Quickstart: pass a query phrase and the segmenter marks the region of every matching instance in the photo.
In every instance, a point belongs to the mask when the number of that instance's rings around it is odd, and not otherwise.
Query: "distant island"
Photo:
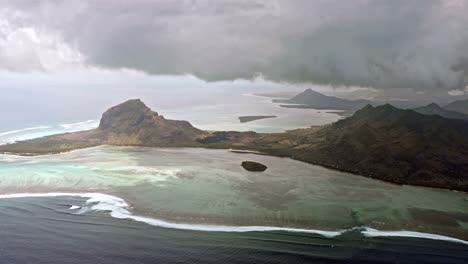
[[[462,113],[466,115],[468,115],[468,99],[464,99],[466,100],[458,100],[450,103],[444,106],[444,108],[448,110],[457,112]]]
[[[280,103],[282,107],[295,108],[308,108],[321,109],[338,110],[355,111],[367,105],[368,104],[372,104],[372,102],[367,100],[350,100],[322,94],[311,89],[307,89],[300,93],[289,99],[274,99],[273,102]]]
[[[455,119],[468,120],[468,99],[455,101],[444,106],[440,106],[434,102],[427,105],[415,107],[416,103],[409,101],[399,101],[395,100],[385,101],[373,101],[361,99],[359,100],[350,100],[322,94],[311,89],[306,89],[306,90],[296,95],[289,99],[273,99],[273,102],[280,103],[281,107],[289,108],[316,109],[339,110],[341,112],[332,112],[348,118],[350,116],[356,111],[367,105],[378,106],[388,103],[394,106],[405,109],[412,109],[417,112],[426,115],[438,115],[446,118]]]
[[[427,115],[436,115],[447,118],[454,119],[459,119],[463,120],[468,121],[468,114],[465,114],[460,112],[449,110],[440,106],[436,103],[432,103],[426,106],[415,108],[413,110],[419,113]],[[467,100],[467,104],[468,106],[468,102]]]
[[[57,153],[94,146],[105,145],[159,147],[194,147],[256,151],[266,154],[290,158],[338,170],[395,183],[417,185],[468,191],[468,123],[462,120],[444,118],[437,115],[424,115],[412,110],[402,110],[388,104],[377,106],[368,105],[357,111],[351,116],[326,126],[294,130],[281,133],[267,133],[222,131],[210,132],[195,128],[189,122],[166,119],[146,106],[140,99],[133,99],[113,107],[103,114],[98,128],[92,130],[49,136],[0,146],[0,153],[20,155],[37,155]]]
[[[272,118],[276,118],[278,116],[274,116],[270,115],[271,116],[264,116],[259,115],[255,116],[239,116],[238,118],[241,123],[245,123],[257,120],[264,119]]]
[[[410,101],[398,100],[390,100],[384,101],[360,99],[352,100],[331,96],[325,95],[311,89],[307,89],[302,92],[288,99],[273,99],[273,102],[279,103],[281,107],[290,108],[315,109],[332,110],[341,110],[339,114],[346,117],[351,115],[356,111],[369,104],[373,106],[377,106],[386,104],[390,104],[399,108],[406,109],[413,108],[420,105],[418,103]]]

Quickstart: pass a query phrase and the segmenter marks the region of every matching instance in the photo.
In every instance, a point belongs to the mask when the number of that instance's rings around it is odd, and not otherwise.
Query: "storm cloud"
[[[3,17],[0,21],[0,67],[11,71],[50,70],[76,64],[114,69],[127,68],[157,75],[192,74],[209,81],[218,80],[249,79],[259,75],[274,81],[296,83],[315,83],[351,86],[363,86],[386,90],[410,89],[420,92],[462,91],[465,87],[464,68],[458,66],[468,58],[468,1],[458,0],[437,1],[433,0],[357,0],[349,1],[327,0],[265,0],[249,1],[237,0],[215,1],[178,0],[138,1],[0,1],[0,10]]]

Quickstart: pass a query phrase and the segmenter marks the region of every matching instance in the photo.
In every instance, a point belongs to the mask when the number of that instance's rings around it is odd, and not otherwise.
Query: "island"
[[[262,172],[266,170],[267,168],[267,166],[258,162],[250,161],[243,161],[241,164],[242,167],[246,170],[252,172]]]
[[[311,89],[307,89],[302,92],[289,99],[274,99],[273,102],[280,103],[280,107],[293,108],[306,108],[336,110],[341,110],[353,112],[369,104],[373,104],[373,102],[366,100],[350,100],[322,94]]]
[[[445,118],[455,119],[459,119],[463,120],[468,121],[468,115],[459,112],[448,110],[442,107],[435,103],[430,103],[428,105],[416,108],[413,108],[413,110],[419,113],[427,115],[438,115]]]
[[[462,120],[444,118],[437,115],[424,115],[412,110],[403,110],[388,104],[377,106],[368,105],[357,111],[351,116],[326,126],[292,130],[282,133],[267,133],[224,131],[205,131],[195,128],[188,121],[169,120],[153,111],[137,98],[112,107],[103,114],[98,128],[86,131],[54,135],[0,146],[0,153],[20,155],[37,155],[58,153],[95,146],[106,145],[155,147],[187,147],[242,150],[289,158],[337,170],[394,183],[444,188],[468,192],[468,123]]]
[[[448,110],[457,112],[462,113],[466,115],[468,115],[468,99],[463,99],[465,100],[460,100],[454,101],[444,106],[444,108]]]
[[[238,118],[241,123],[245,123],[250,122],[257,120],[264,119],[272,118],[276,118],[278,116],[271,116],[273,115],[267,116],[255,115],[257,116],[239,116]]]

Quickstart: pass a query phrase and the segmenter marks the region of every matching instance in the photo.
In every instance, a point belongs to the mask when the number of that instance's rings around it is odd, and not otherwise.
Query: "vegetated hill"
[[[286,157],[396,183],[428,186],[468,191],[468,123],[462,120],[448,119],[435,115],[423,115],[411,110],[402,110],[387,104],[375,107],[368,105],[350,117],[326,126],[294,130],[283,133],[264,133],[227,131],[210,132],[199,130],[186,121],[168,120],[152,111],[139,100],[131,100],[109,109],[103,115],[99,127],[93,130],[56,135],[0,146],[0,153],[7,153],[38,155],[49,153],[55,153],[104,144],[159,147],[187,147],[228,148],[259,151],[267,154]]]
[[[450,103],[444,106],[444,108],[448,110],[457,112],[462,113],[468,115],[468,99],[464,99],[466,100],[458,100]]]
[[[468,191],[468,123],[462,120],[448,119],[433,115],[423,115],[411,110],[402,110],[388,104],[375,107],[369,105],[358,111],[352,116],[323,127],[293,130],[285,133],[267,134],[257,134],[246,136],[242,133],[235,135],[224,132],[216,132],[209,136],[199,140],[207,147],[232,147],[253,150],[278,156],[284,156],[323,166],[400,184],[420,185]]]
[[[313,137],[323,139],[313,146],[294,153],[294,155],[310,162],[315,162],[327,164],[332,167],[396,183],[422,185],[463,190],[468,191],[468,125],[465,121],[448,119],[437,116],[422,115],[411,110],[402,110],[387,104],[382,106],[373,107],[369,105],[358,111],[351,117],[337,122],[318,131]],[[304,143],[311,140],[305,138]]]
[[[428,115],[438,115],[442,117],[453,119],[455,119],[468,120],[468,115],[461,113],[445,109],[434,103],[429,104],[429,105],[416,108],[412,109],[415,111],[421,114]]]
[[[290,99],[280,99],[274,100],[274,102],[283,103],[298,104],[312,108],[319,109],[349,110],[356,110],[361,108],[370,103],[370,101],[364,100],[349,100],[331,96],[328,96],[312,90],[313,89],[308,89],[303,92],[298,94]]]

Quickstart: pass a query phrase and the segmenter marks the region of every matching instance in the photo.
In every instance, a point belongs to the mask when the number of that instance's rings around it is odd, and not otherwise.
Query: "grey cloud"
[[[19,10],[27,15],[26,22],[39,28],[58,32],[87,58],[86,63],[111,68],[133,68],[153,74],[180,74],[191,73],[207,80],[222,80],[240,78],[250,78],[259,73],[272,80],[290,82],[311,82],[344,85],[371,86],[381,89],[409,89],[438,93],[463,87],[463,71],[454,66],[467,55],[468,37],[467,1],[405,0],[360,0],[348,1],[326,0],[310,0],[206,1],[161,0],[153,1],[37,1],[32,4],[28,1],[3,2],[2,6],[14,10]]]

